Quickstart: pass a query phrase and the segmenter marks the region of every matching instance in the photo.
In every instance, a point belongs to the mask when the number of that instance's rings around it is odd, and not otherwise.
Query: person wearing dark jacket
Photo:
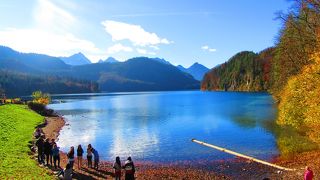
[[[36,143],[38,154],[38,162],[41,163],[39,164],[44,163],[44,156],[43,158],[44,154],[44,137],[42,136],[40,136],[38,140],[37,139]]]
[[[52,145],[49,141],[49,138],[48,137],[44,143],[44,152],[46,159],[46,165],[49,165],[49,161],[51,154],[52,149]],[[50,161],[50,162],[52,166],[52,161]]]
[[[92,168],[92,158],[93,154],[92,156],[93,152],[92,154],[92,147],[90,143],[87,148],[87,162],[88,168]]]
[[[128,157],[126,163],[125,161],[125,165],[123,167],[125,170],[125,180],[134,180],[135,178],[134,173],[135,175],[135,167],[133,162],[131,158],[132,157]]]
[[[57,169],[57,162],[58,164],[59,169],[60,167],[60,161],[59,146],[58,148],[57,144],[53,144],[52,154],[54,163],[54,168]]]
[[[92,152],[94,156],[94,169],[98,170],[99,168],[99,155],[97,150],[93,148],[92,147]]]
[[[83,150],[81,146],[82,145],[78,145],[77,152],[78,165],[78,169],[81,169],[83,156],[84,151]]]
[[[71,169],[73,169],[74,161],[74,148],[75,147],[71,146],[70,150],[67,154],[68,160],[69,165],[70,163]]]

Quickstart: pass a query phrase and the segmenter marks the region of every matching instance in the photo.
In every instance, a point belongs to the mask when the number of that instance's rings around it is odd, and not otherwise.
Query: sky
[[[69,0],[0,0],[0,45],[8,46],[18,51],[39,53],[54,56],[69,56],[76,53],[81,52],[93,62],[97,62],[100,59],[105,59],[110,56],[122,61],[138,56],[157,57],[163,58],[175,65],[181,65],[188,67],[196,61],[210,68],[226,61],[238,52],[247,50],[257,52],[274,45],[281,25],[280,20],[276,20],[276,12],[282,11],[286,12],[291,5],[288,1],[283,0],[181,0]]]

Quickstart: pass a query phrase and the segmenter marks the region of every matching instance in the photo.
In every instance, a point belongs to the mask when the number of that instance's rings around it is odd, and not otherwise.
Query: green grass
[[[28,107],[23,105],[2,105],[0,108],[0,179],[54,179],[48,173],[45,169],[38,166],[36,161],[29,156],[30,150],[28,146],[29,142],[32,138],[35,127],[39,124],[43,122],[43,117],[28,109]]]

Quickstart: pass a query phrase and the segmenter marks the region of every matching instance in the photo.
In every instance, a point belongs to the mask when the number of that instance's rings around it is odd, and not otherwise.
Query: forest
[[[317,0],[295,0],[292,9],[287,13],[278,13],[278,19],[283,21],[283,26],[280,31],[278,36],[276,45],[259,53],[249,52],[242,52],[237,54],[225,63],[213,69],[205,75],[202,81],[201,88],[203,90],[247,91],[266,91],[271,93],[278,104],[279,113],[277,123],[283,126],[287,126],[294,127],[299,133],[307,136],[314,142],[320,143],[320,125],[319,121],[320,113],[320,25],[320,2]]]
[[[0,94],[5,93],[7,97],[12,97],[24,95],[29,96],[33,92],[39,90],[49,93],[53,94],[54,93],[78,93],[97,92],[99,91],[97,83],[83,80],[78,80],[74,78],[61,77],[57,76],[49,75],[35,75],[24,73],[5,70],[0,70]]]

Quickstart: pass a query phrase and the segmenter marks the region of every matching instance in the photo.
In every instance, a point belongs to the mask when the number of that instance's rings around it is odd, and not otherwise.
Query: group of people
[[[92,168],[97,169],[99,168],[99,154],[97,150],[93,148],[91,144],[89,144],[87,148],[87,164],[88,168]],[[80,169],[82,168],[82,164],[84,151],[81,145],[78,145],[77,151],[78,169]],[[68,163],[68,165],[69,163],[72,169],[74,164],[75,158],[75,151],[73,146],[71,146],[69,152],[67,153]],[[92,167],[92,159],[94,159],[94,164]]]
[[[45,136],[40,128],[38,128],[35,133],[35,137],[37,138],[36,144],[38,153],[37,159],[38,157],[38,162],[41,164],[49,165],[50,162],[51,167],[53,164],[56,169],[58,164],[59,169],[60,167],[60,159],[59,148],[56,143],[54,139],[45,138]],[[46,160],[46,164],[45,162]]]
[[[45,138],[45,136],[41,128],[37,128],[35,132],[35,136],[37,139],[36,144],[38,151],[38,162],[47,166],[52,166],[53,165],[56,170],[57,168],[61,169],[60,164],[60,150],[56,143],[54,139]],[[131,157],[128,157],[123,166],[121,164],[120,158],[116,157],[115,161],[113,164],[114,174],[115,180],[120,180],[122,176],[122,170],[125,174],[125,180],[134,180],[135,167]],[[72,145],[67,155],[68,161],[66,167],[57,174],[57,176],[63,176],[64,179],[72,179],[73,168],[75,160],[75,149]],[[98,151],[89,144],[86,149],[87,161],[87,168],[93,168],[97,170],[99,169],[99,155]],[[81,145],[78,145],[76,152],[77,161],[78,169],[81,169],[83,164],[83,159],[84,151]]]

